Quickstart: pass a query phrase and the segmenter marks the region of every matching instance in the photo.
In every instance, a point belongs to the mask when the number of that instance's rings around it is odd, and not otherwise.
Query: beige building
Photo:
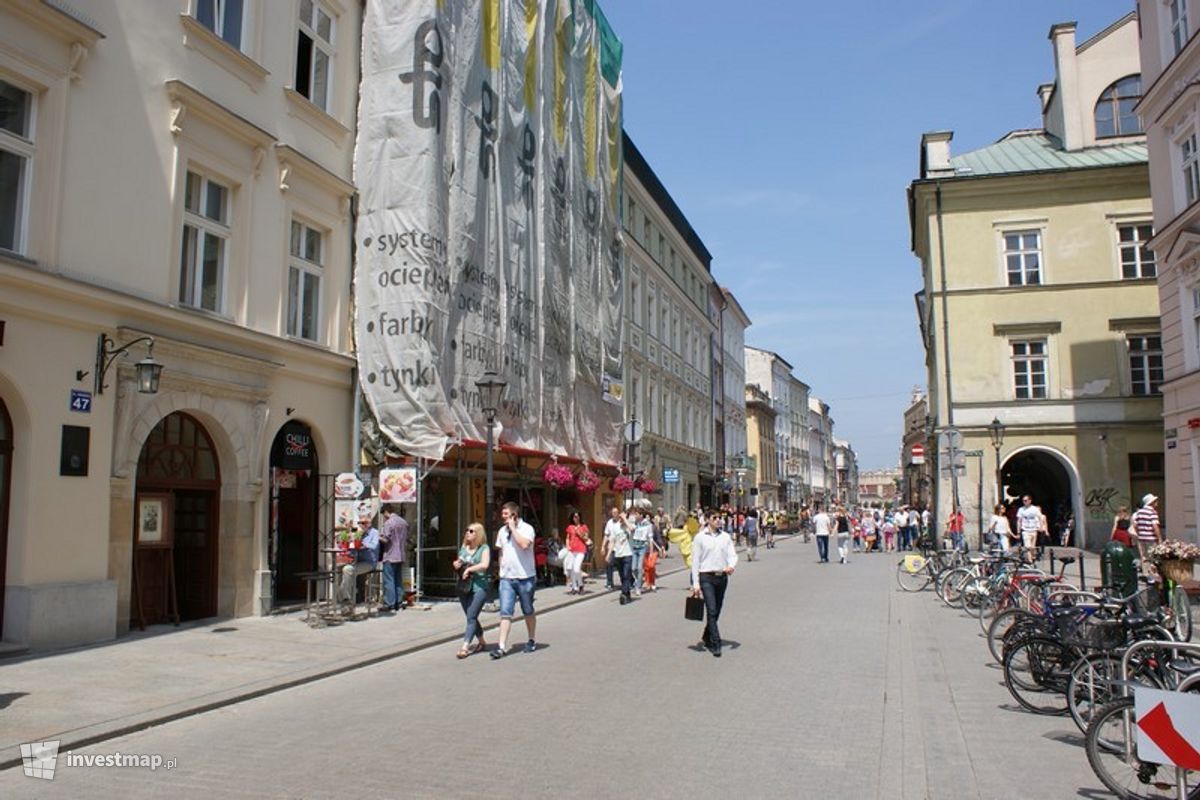
[[[911,404],[904,413],[904,429],[900,460],[901,478],[901,498],[903,503],[915,506],[928,506],[931,499],[932,482],[930,468],[931,454],[935,446],[930,434],[932,426],[925,394],[914,388]]]
[[[1141,100],[1129,115],[1131,125],[1140,118],[1146,125],[1155,236],[1151,243],[1158,264],[1158,296],[1162,318],[1163,400],[1165,488],[1163,521],[1170,537],[1198,541],[1197,500],[1200,495],[1200,201],[1200,163],[1197,159],[1200,124],[1197,84],[1200,73],[1200,53],[1196,33],[1200,26],[1200,9],[1181,0],[1146,2],[1137,3],[1141,26]]]
[[[749,455],[747,461],[749,470],[735,477],[736,506],[754,506],[773,509],[778,508],[779,494],[779,479],[775,430],[777,412],[772,404],[770,395],[756,384],[748,384],[745,388]]]
[[[352,466],[352,361],[347,328],[350,295],[351,167],[359,53],[360,3],[341,0],[155,3],[97,2],[78,4],[9,0],[0,3],[0,478],[0,579],[3,641],[37,649],[110,639],[137,623],[261,614],[305,596],[296,574],[315,565],[326,474]],[[157,394],[139,393],[133,365],[151,354],[162,370]],[[105,354],[127,345],[126,355],[109,361]]]
[[[948,130],[923,135],[919,176],[909,188],[913,252],[920,261],[924,278],[920,320],[928,369],[930,414],[938,434],[960,430],[961,475],[950,475],[948,460],[935,451],[935,490],[938,520],[945,520],[954,501],[963,505],[971,540],[997,493],[989,424],[996,420],[1003,425],[1001,481],[1006,501],[1030,492],[1057,529],[1072,518],[1090,545],[1106,541],[1115,507],[1152,490],[1161,495],[1163,351],[1153,253],[1145,246],[1153,235],[1145,144],[1124,100],[1138,93],[1138,21],[1132,13],[1082,44],[1076,45],[1074,24],[1054,25],[1050,31],[1056,78],[1038,89],[1044,127],[1017,131],[979,150],[952,157]]]
[[[898,486],[902,480],[902,472],[896,468],[869,470],[860,473],[858,477],[858,502],[863,506],[873,508],[884,508],[891,507],[896,501],[898,497]]]

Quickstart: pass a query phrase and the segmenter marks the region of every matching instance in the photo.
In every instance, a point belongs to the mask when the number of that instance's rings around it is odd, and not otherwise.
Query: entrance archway
[[[3,635],[4,603],[6,580],[9,504],[10,500],[11,469],[13,445],[13,426],[4,401],[0,398],[0,639]]]
[[[220,479],[218,459],[212,440],[202,425],[187,413],[175,412],[161,419],[148,436],[138,457],[133,552],[136,596],[131,601],[131,621],[152,624],[168,620],[175,602],[180,620],[199,619],[217,615],[217,606]],[[147,514],[161,508],[161,531],[146,529]]]
[[[297,574],[316,569],[318,549],[318,455],[310,427],[298,421],[290,421],[279,430],[272,445],[270,456],[271,478],[270,558],[274,582],[273,600],[275,605],[305,601],[307,587]]]
[[[1009,505],[1019,505],[1021,496],[1029,494],[1045,515],[1051,534],[1056,537],[1071,517],[1075,517],[1074,536],[1077,540],[1082,523],[1078,507],[1079,489],[1077,480],[1071,469],[1057,453],[1038,448],[1031,448],[1014,453],[1001,466],[1001,478]]]

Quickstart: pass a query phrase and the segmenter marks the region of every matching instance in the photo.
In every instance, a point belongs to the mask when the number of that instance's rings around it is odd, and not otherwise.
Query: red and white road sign
[[[1187,770],[1200,771],[1200,695],[1139,688],[1135,689],[1135,708],[1137,724],[1137,756],[1142,761],[1177,766]]]
[[[910,463],[915,464],[923,464],[925,449],[923,444],[913,444],[910,450]]]

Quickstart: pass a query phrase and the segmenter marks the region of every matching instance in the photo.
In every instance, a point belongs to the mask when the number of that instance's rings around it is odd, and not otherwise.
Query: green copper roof
[[[1147,163],[1148,159],[1145,142],[1102,145],[1074,151],[1065,151],[1057,138],[1042,131],[1016,131],[991,145],[950,158],[957,177],[994,175],[1129,165]]]

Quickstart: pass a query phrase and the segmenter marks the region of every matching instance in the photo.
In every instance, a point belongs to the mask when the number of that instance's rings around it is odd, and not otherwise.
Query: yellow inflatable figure
[[[686,566],[691,569],[692,541],[699,531],[699,522],[696,516],[690,514],[683,526],[671,528],[668,532],[668,540],[677,546],[684,559]]]

